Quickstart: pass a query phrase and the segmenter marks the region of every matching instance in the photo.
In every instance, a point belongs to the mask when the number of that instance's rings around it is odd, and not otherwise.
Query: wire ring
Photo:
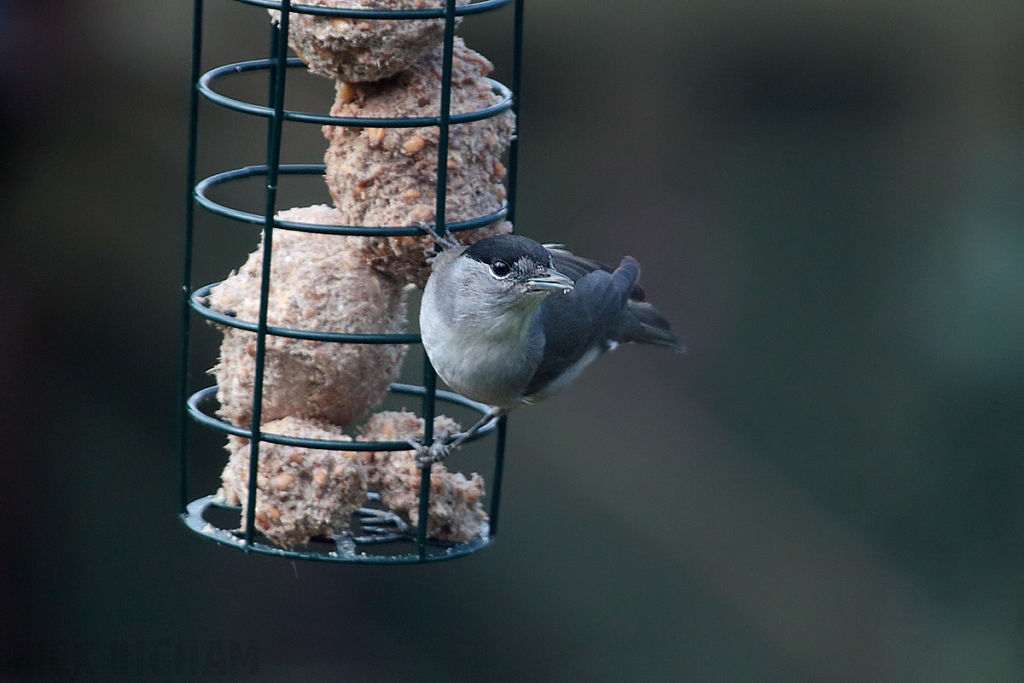
[[[411,333],[347,333],[325,332],[273,326],[267,326],[267,334],[273,336],[321,342],[360,344],[416,344],[421,342],[420,335]],[[201,287],[194,291],[190,298],[190,307],[203,317],[217,324],[256,333],[258,329],[257,323],[238,319],[232,316],[212,310],[204,300],[220,282]]]
[[[207,195],[208,190],[214,186],[254,177],[265,176],[269,173],[266,165],[256,165],[220,173],[206,178],[196,185],[193,196],[201,206],[214,214],[242,222],[262,226],[266,224],[265,216],[228,207],[211,200]],[[357,236],[385,236],[389,237],[418,236],[428,234],[419,226],[388,227],[336,226],[280,220],[274,218],[275,228],[312,233]],[[505,202],[498,211],[476,218],[446,224],[446,231],[459,232],[483,227],[504,220],[509,210]],[[278,172],[283,175],[322,175],[327,170],[324,164],[281,164]]]
[[[246,72],[272,70],[277,66],[275,60],[263,59],[229,64],[213,69],[202,76],[198,84],[199,92],[209,101],[229,109],[271,119],[274,115],[274,108],[241,101],[218,93],[212,89],[211,83],[217,79]],[[296,122],[347,127],[414,128],[440,125],[441,116],[396,118],[339,117],[288,110],[283,110],[283,120]],[[492,91],[502,97],[502,102],[476,111],[450,115],[450,124],[468,123],[493,117],[513,108],[513,96],[510,90],[499,82],[488,78]],[[305,68],[305,64],[298,58],[288,58],[287,63],[289,68]]]
[[[409,451],[411,447],[408,441],[349,441],[300,438],[260,431],[260,441],[295,447],[339,451]],[[188,414],[198,423],[220,432],[246,438],[252,438],[252,431],[248,428],[233,425],[209,414],[201,408],[200,404],[211,400],[217,392],[217,385],[196,391],[187,401]],[[483,415],[489,413],[489,407],[451,392],[437,390],[436,397],[441,401],[475,410]],[[390,389],[391,393],[421,396],[425,394],[424,387],[393,382]],[[493,420],[467,439],[466,443],[472,442],[489,434],[497,428],[497,420]],[[455,438],[461,435],[451,435]]]
[[[395,10],[380,10],[320,7],[300,4],[289,4],[289,11],[293,13],[359,19],[391,19],[408,20],[442,18],[446,17],[445,9]],[[494,10],[510,3],[513,0],[483,0],[456,8],[454,14],[458,17],[476,14]],[[280,10],[282,6],[281,0],[235,0],[241,3],[271,9]]]
[[[296,559],[320,561],[374,564],[412,564],[453,559],[473,553],[489,545],[494,537],[490,534],[489,525],[477,536],[468,542],[451,544],[426,539],[422,553],[371,554],[357,549],[357,545],[352,539],[334,540],[335,551],[291,550],[254,540],[250,543],[246,543],[243,536],[217,526],[205,519],[205,512],[211,508],[224,508],[212,494],[190,502],[185,511],[179,515],[187,527],[196,533],[214,542],[261,554]]]

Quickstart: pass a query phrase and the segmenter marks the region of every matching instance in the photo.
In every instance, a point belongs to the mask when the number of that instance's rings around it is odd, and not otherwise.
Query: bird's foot
[[[390,542],[411,537],[414,529],[398,515],[390,511],[366,507],[358,509],[356,513],[359,519],[362,535],[352,539],[356,542],[361,544]]]
[[[416,459],[418,468],[422,469],[427,466],[442,461],[456,448],[457,444],[451,442],[451,435],[446,429],[436,434],[429,447],[418,439],[414,438],[407,440],[416,452]]]
[[[454,236],[451,232],[447,231],[442,235],[438,232],[433,224],[421,221],[418,225],[426,234],[430,235],[433,239],[436,250],[440,251],[451,248],[457,248],[463,246]]]
[[[366,507],[360,507],[355,511],[363,535],[350,539],[359,544],[384,543],[412,537],[413,529],[407,522],[398,515],[385,509]],[[368,499],[373,503],[380,503],[380,495],[371,492]]]

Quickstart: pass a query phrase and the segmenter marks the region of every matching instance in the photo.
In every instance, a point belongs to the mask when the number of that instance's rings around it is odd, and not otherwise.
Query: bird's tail
[[[627,315],[623,317],[625,323],[616,336],[616,340],[625,343],[632,342],[662,346],[678,352],[684,352],[686,348],[679,338],[671,331],[670,324],[660,312],[650,304],[645,302],[629,301],[627,305]]]

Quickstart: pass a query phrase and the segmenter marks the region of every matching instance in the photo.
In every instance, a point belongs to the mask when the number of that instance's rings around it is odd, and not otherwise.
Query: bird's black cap
[[[514,263],[523,257],[527,257],[539,264],[550,265],[552,261],[552,254],[541,244],[528,238],[516,235],[504,234],[487,237],[477,242],[467,248],[464,255],[490,265],[499,259],[510,264]]]

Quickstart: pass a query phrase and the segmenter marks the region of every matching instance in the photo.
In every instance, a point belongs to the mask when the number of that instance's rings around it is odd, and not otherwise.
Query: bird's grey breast
[[[508,407],[521,403],[524,390],[534,373],[543,350],[543,331],[533,322],[533,316],[522,316],[513,311],[492,309],[494,299],[479,285],[488,283],[488,279],[468,277],[465,268],[475,267],[470,263],[457,261],[447,268],[436,268],[425,288],[420,317],[421,335],[426,352],[439,376],[454,390],[470,398],[490,405]]]

